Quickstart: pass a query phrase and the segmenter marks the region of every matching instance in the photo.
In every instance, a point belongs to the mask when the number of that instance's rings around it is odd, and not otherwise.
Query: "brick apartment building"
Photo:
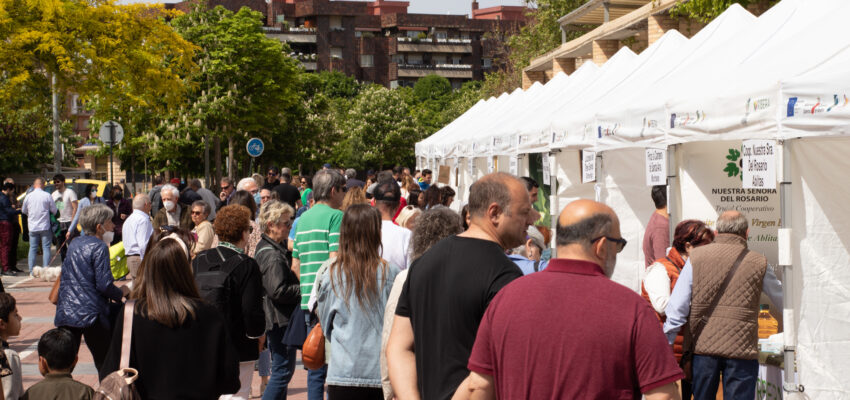
[[[263,0],[210,0],[209,6],[221,5],[234,11],[245,5],[264,14],[267,36],[289,44],[293,56],[300,60],[307,71],[340,71],[361,81],[378,83],[387,87],[412,86],[420,77],[435,74],[445,77],[458,89],[465,81],[483,79],[484,73],[493,68],[498,68],[499,60],[504,58],[504,38],[525,23],[524,6],[499,6],[479,9],[477,1],[472,2],[471,16],[459,15],[415,14],[407,13],[409,1],[388,1],[272,0],[267,3]]]

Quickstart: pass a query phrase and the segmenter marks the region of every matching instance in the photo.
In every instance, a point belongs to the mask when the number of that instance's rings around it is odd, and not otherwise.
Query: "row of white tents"
[[[419,167],[453,166],[452,184],[458,187],[460,198],[465,200],[470,183],[492,170],[508,171],[513,160],[520,175],[529,172],[528,153],[544,153],[552,181],[551,209],[553,214],[575,198],[595,198],[612,206],[620,217],[623,235],[630,243],[619,257],[616,280],[638,291],[644,264],[641,244],[646,224],[653,210],[646,177],[646,148],[666,149],[666,169],[672,222],[694,218],[713,223],[719,211],[732,208],[743,211],[751,222],[750,247],[766,254],[781,271],[785,288],[784,323],[787,349],[796,349],[797,380],[804,386],[807,398],[850,400],[850,262],[850,75],[850,0],[783,0],[758,18],[735,4],[690,39],[672,30],[639,54],[624,47],[601,67],[586,61],[570,76],[560,73],[550,81],[481,101],[443,129],[415,145]],[[776,182],[768,182],[766,190],[742,189],[741,141],[754,139],[769,140],[775,147]],[[596,151],[595,181],[583,183],[580,169],[582,152]]]

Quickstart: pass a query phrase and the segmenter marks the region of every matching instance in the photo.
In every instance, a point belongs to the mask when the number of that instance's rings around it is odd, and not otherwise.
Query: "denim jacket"
[[[319,284],[316,292],[317,300],[317,312],[325,337],[330,343],[330,358],[328,363],[327,384],[340,386],[381,387],[380,357],[384,309],[396,276],[401,271],[396,265],[389,264],[384,279],[379,268],[376,278],[379,290],[378,304],[364,309],[353,294],[347,302],[343,297],[345,292],[345,285],[334,278],[331,285],[330,268],[325,268],[318,280]],[[336,259],[332,258],[325,263],[328,267]]]

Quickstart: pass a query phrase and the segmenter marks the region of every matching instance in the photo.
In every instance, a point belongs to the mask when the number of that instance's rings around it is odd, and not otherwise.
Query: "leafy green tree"
[[[745,7],[752,4],[765,3],[769,5],[775,4],[779,0],[689,0],[691,1],[677,3],[671,10],[671,15],[688,17],[695,20],[705,23],[709,22],[722,13],[730,6],[735,3]]]
[[[452,89],[451,84],[448,79],[435,74],[431,74],[418,80],[413,87],[413,92],[416,99],[423,102],[429,100],[441,100],[447,97],[451,93]]]
[[[392,90],[380,86],[374,85],[362,90],[360,94],[355,100],[343,124],[343,130],[346,136],[340,148],[339,160],[343,165],[361,169],[368,166],[376,166],[380,169],[392,165],[412,165],[414,158],[414,143],[423,137],[416,132],[414,119],[410,115],[409,107],[413,96],[409,87]]]
[[[200,5],[192,12],[174,19],[171,23],[181,35],[201,49],[195,56],[200,70],[191,77],[192,92],[187,106],[174,115],[165,125],[166,131],[175,132],[176,137],[186,137],[198,143],[205,137],[215,140],[215,153],[220,154],[218,138],[227,142],[229,167],[226,175],[235,177],[237,158],[247,164],[248,156],[243,152],[236,153],[237,146],[241,147],[249,137],[259,137],[265,141],[269,153],[279,157],[291,157],[293,143],[287,135],[287,126],[294,123],[289,112],[299,104],[299,96],[296,90],[299,63],[287,55],[290,50],[277,40],[266,38],[262,28],[262,14],[245,7],[234,13],[220,6],[207,10]],[[197,152],[182,154],[187,163],[197,159]],[[223,173],[219,159],[216,157],[216,182]],[[179,148],[178,153],[192,149]],[[169,168],[181,168],[180,163]]]

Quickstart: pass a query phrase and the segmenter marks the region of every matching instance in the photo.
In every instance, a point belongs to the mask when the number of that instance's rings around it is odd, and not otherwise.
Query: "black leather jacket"
[[[264,291],[264,307],[266,326],[266,331],[270,330],[276,325],[280,327],[286,327],[294,308],[300,306],[301,299],[299,279],[291,269],[286,257],[286,250],[282,244],[276,242],[267,235],[263,234],[257,246],[254,257],[258,263],[261,271]]]

